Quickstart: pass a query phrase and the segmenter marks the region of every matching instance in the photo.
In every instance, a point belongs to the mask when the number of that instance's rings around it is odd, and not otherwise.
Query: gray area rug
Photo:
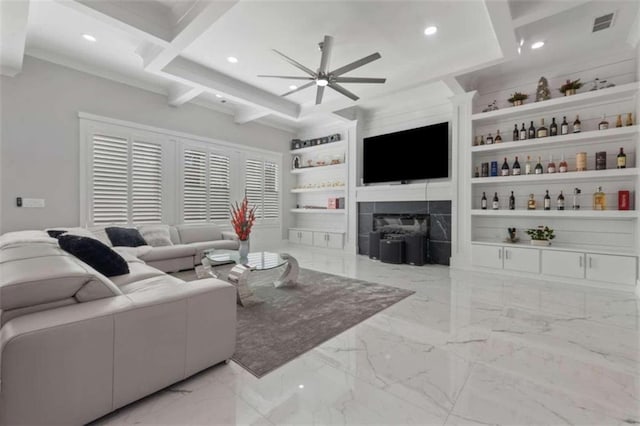
[[[237,345],[233,360],[259,378],[333,337],[414,293],[413,291],[377,284],[301,268],[297,286],[277,289],[271,284],[282,271],[278,270],[252,273],[249,282],[250,287],[261,302],[247,308],[237,307]],[[188,281],[197,279],[195,271],[184,271],[172,275]],[[223,280],[233,265],[225,265],[215,269]]]

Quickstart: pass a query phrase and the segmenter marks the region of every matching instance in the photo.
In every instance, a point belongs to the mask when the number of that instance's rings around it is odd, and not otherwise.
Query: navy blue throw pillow
[[[65,230],[47,230],[48,235],[52,238],[57,238],[61,235],[69,231]]]
[[[136,247],[140,246],[147,245],[147,243],[142,236],[138,230],[133,228],[113,227],[106,227],[105,230],[113,246],[128,247]]]
[[[62,249],[89,265],[102,274],[108,277],[126,274],[130,272],[127,262],[117,253],[109,247],[100,241],[94,238],[70,235],[61,235],[58,239],[59,244]]]

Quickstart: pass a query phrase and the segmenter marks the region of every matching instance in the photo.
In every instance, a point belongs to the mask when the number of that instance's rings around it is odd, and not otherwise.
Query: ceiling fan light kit
[[[284,97],[312,86],[317,85],[316,96],[316,105],[321,104],[324,92],[324,88],[328,86],[332,89],[353,100],[358,101],[359,97],[342,86],[337,83],[369,83],[378,84],[385,83],[386,78],[348,77],[341,77],[342,75],[376,60],[381,58],[381,55],[377,52],[332,71],[328,71],[331,52],[333,44],[333,37],[325,35],[324,40],[318,44],[322,53],[321,56],[320,66],[316,72],[278,51],[274,49],[272,50],[292,65],[306,73],[309,76],[257,75],[261,77],[300,80],[307,80],[309,82],[281,95]]]

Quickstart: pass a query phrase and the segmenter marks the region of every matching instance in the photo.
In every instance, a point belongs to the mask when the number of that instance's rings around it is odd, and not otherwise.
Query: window
[[[249,201],[250,205],[257,205],[256,218],[265,221],[279,220],[280,214],[278,170],[278,164],[274,162],[250,159],[245,160],[245,182],[246,194]]]
[[[183,219],[185,223],[207,222],[214,221],[227,221],[229,218],[230,196],[230,157],[221,154],[194,149],[184,149],[183,154]]]

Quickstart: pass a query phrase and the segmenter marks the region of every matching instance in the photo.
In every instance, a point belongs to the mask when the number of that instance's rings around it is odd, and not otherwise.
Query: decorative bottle
[[[576,115],[576,119],[573,124],[573,133],[577,133],[581,132],[581,122],[579,119],[579,115]]]
[[[538,161],[535,167],[535,171],[534,171],[536,175],[541,174],[543,174],[543,167],[541,163],[541,158],[539,155],[538,160]]]
[[[633,113],[629,112],[626,119],[625,126],[632,126],[633,124],[633,119],[632,114]]]
[[[526,130],[524,122],[523,121],[519,134],[519,140],[526,140],[527,138],[527,130]]]
[[[492,209],[494,210],[498,210],[499,208],[499,200],[497,194],[497,192],[495,192],[494,195],[492,202]]]
[[[513,141],[518,141],[519,139],[519,132],[517,124],[518,123],[514,124],[513,137]]]
[[[512,168],[512,174],[513,176],[517,176],[521,174],[521,167],[517,157],[516,155]]]
[[[593,209],[596,210],[606,210],[606,196],[601,187],[599,186],[598,186],[596,191],[593,195]]]
[[[616,126],[614,127],[618,128],[623,127],[622,120],[622,116],[619,114],[617,117],[616,122]]]
[[[537,138],[541,138],[549,136],[548,135],[548,130],[544,123],[544,118],[542,118],[541,121],[541,126],[537,129],[536,136]]]
[[[512,190],[509,199],[509,209],[511,210],[515,210],[515,198],[514,193]]]
[[[545,195],[543,204],[544,206],[544,210],[550,210],[551,208],[551,200],[548,189],[547,191],[546,189],[546,193]]]
[[[556,173],[556,165],[554,161],[553,160],[552,155],[550,155],[550,159],[547,168],[547,173]]]
[[[486,210],[487,208],[487,200],[485,192],[482,193],[481,204],[481,208],[482,210]]]
[[[626,155],[624,152],[623,147],[620,147],[620,150],[618,155],[617,156],[617,168],[622,169],[622,168],[626,168]]]
[[[530,175],[532,172],[530,157],[531,156],[527,156],[527,161],[525,165],[525,175]]]
[[[563,116],[563,121],[561,124],[561,130],[560,134],[563,135],[565,135],[569,133],[569,125],[566,119],[566,116]]]
[[[558,171],[560,173],[566,173],[568,170],[568,165],[564,158],[564,154],[561,155],[561,160],[559,164]]]
[[[550,131],[550,136],[557,136],[558,134],[558,125],[557,125],[555,117],[553,117],[552,120],[552,122],[549,129]]]
[[[529,197],[527,204],[527,209],[530,210],[535,210],[536,208],[536,203],[535,199],[534,194],[530,194]]]
[[[605,130],[609,128],[609,123],[606,119],[606,115],[603,114],[601,122],[598,125],[598,129],[601,130]]]
[[[565,210],[565,199],[562,191],[560,191],[560,193],[558,197],[557,198],[557,210]]]
[[[509,176],[509,172],[510,170],[508,164],[507,159],[505,156],[503,164],[501,168],[501,176]]]
[[[496,135],[494,139],[494,143],[500,143],[502,142],[502,138],[500,134],[500,130],[499,129],[496,131]]]
[[[536,129],[533,123],[533,121],[531,121],[530,126],[528,130],[527,137],[529,139],[534,139],[536,136]]]
[[[489,133],[486,139],[486,144],[489,145],[494,143],[494,140],[491,134],[492,133]]]

